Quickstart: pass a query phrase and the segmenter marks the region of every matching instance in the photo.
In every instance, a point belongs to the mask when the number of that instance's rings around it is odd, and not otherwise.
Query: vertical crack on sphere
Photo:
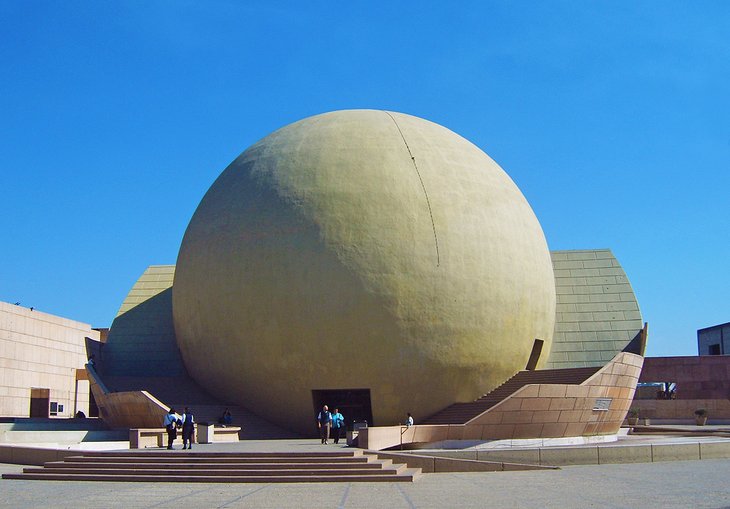
[[[400,127],[391,113],[386,111],[385,113],[392,119],[398,130],[409,154],[409,156],[412,161],[413,165],[421,186],[423,190],[431,221],[435,245],[436,259],[436,266],[440,266],[440,258],[438,240],[432,209],[427,190],[417,165],[416,160]]]

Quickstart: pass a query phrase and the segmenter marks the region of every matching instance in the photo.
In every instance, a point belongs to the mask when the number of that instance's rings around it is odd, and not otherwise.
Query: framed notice
[[[610,407],[612,400],[612,398],[597,398],[594,404],[593,409],[595,411],[608,411]]]

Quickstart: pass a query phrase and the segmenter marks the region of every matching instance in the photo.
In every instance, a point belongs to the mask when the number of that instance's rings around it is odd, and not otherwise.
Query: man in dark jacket
[[[194,433],[194,417],[192,413],[188,407],[185,407],[184,413],[182,417],[182,429],[183,449],[192,449],[192,443],[194,439],[193,435]]]
[[[332,422],[332,415],[328,410],[328,406],[324,405],[322,409],[319,413],[317,417],[317,424],[320,431],[321,439],[321,444],[327,444],[328,442],[331,424]]]

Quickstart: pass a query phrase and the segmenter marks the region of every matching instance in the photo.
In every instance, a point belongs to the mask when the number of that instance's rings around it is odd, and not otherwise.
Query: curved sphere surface
[[[313,390],[369,389],[374,425],[397,424],[409,410],[418,421],[456,401],[472,401],[525,367],[536,337],[544,340],[543,357],[549,353],[555,318],[555,286],[550,256],[540,225],[524,197],[503,170],[477,147],[444,127],[410,115],[374,110],[352,110],[321,114],[286,126],[251,146],[219,176],[199,205],[187,229],[179,252],[173,289],[173,315],[178,344],[189,372],[200,384],[223,399],[243,405],[292,430],[313,431]]]

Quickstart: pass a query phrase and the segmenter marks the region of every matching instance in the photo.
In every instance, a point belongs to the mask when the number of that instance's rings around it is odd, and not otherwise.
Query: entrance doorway
[[[30,411],[30,418],[49,418],[50,414],[50,389],[46,388],[31,388]]]
[[[96,402],[92,392],[90,390],[89,393],[89,417],[99,417],[99,409]]]
[[[353,422],[362,422],[366,421],[369,425],[373,425],[370,395],[370,389],[323,389],[319,390],[312,390],[313,405],[315,418],[325,403],[331,412],[337,407],[345,419],[345,424],[347,429],[352,430],[353,426]]]

